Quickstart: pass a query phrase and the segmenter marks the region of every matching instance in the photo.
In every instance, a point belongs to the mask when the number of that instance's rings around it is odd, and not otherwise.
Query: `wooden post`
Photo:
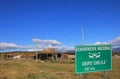
[[[61,61],[62,59],[62,51],[61,53]]]
[[[48,58],[48,52],[47,54],[47,60]]]
[[[38,51],[36,49],[36,63],[38,60]]]
[[[0,52],[0,60],[2,60],[2,54]]]
[[[84,75],[80,74],[79,77],[79,79],[83,79],[82,75],[83,76]]]
[[[108,79],[108,72],[106,71],[104,71],[104,74],[103,79]]]
[[[58,56],[59,55],[55,54],[55,61],[58,61]]]

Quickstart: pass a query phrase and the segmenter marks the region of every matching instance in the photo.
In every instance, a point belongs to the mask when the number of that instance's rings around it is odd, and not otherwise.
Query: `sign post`
[[[112,69],[112,50],[111,45],[79,45],[81,46],[76,46],[75,48],[75,52],[76,60],[75,58],[76,68],[76,73],[79,74],[93,72],[104,71],[108,71]]]

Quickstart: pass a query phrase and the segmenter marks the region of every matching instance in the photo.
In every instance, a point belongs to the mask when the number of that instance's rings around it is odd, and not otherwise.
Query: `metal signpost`
[[[93,72],[104,71],[108,71],[112,69],[112,49],[111,45],[79,45],[81,46],[76,46],[75,49],[76,61],[75,59],[76,67],[76,73],[79,74]]]

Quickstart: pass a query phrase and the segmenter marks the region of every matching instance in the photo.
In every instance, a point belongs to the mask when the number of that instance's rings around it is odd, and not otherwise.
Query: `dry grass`
[[[75,72],[75,66],[74,62],[70,63],[72,62],[63,61],[65,62],[54,62],[44,63],[36,62],[32,60],[23,60],[25,61],[21,60],[1,60],[0,63],[0,79],[79,79],[79,74],[78,76]],[[120,79],[120,58],[116,59],[117,58],[113,58],[113,70],[108,73],[108,79]],[[102,79],[103,75],[103,72],[95,72],[97,73],[93,73],[83,74],[84,79]]]

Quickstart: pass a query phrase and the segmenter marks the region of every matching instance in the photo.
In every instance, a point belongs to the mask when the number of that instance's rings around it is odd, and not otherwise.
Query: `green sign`
[[[76,68],[76,72],[77,74],[84,73],[93,72],[104,71],[108,71],[112,69],[112,50],[111,45],[79,45],[81,46],[76,46],[75,48],[75,52],[76,60],[75,58]]]

